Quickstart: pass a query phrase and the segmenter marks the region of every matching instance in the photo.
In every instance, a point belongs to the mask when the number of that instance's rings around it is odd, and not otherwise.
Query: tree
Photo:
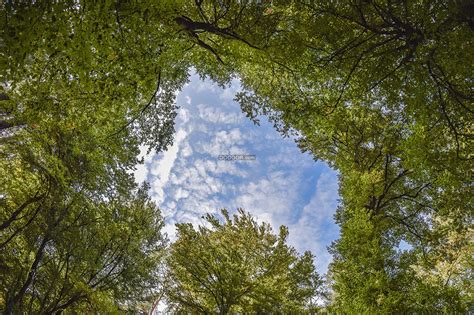
[[[138,189],[126,167],[135,161],[136,149],[117,155],[121,147],[127,149],[127,140],[110,139],[108,143],[104,142],[102,135],[92,126],[83,125],[79,132],[59,119],[56,124],[43,125],[41,129],[25,128],[15,131],[12,139],[1,144],[0,173],[3,179],[1,186],[0,239],[2,275],[0,283],[1,291],[1,308],[5,314],[17,313],[58,312],[67,308],[84,313],[99,309],[105,312],[117,311],[118,307],[131,306],[152,294],[157,280],[157,270],[166,240],[160,232],[163,223],[159,211],[147,195],[147,186]],[[79,123],[83,117],[77,116]]]
[[[235,312],[244,313],[309,313],[317,309],[315,304],[321,280],[315,270],[312,253],[306,252],[301,256],[285,243],[289,232],[286,227],[282,226],[278,235],[273,234],[269,225],[265,223],[259,224],[247,213],[239,209],[232,219],[226,210],[222,210],[223,222],[211,214],[205,217],[207,226],[199,226],[197,230],[189,223],[177,224],[178,238],[171,246],[167,263],[168,267],[166,287],[166,296],[173,309],[177,312],[189,312],[226,314]]]
[[[117,196],[112,201],[96,204],[77,194],[69,203],[64,204],[63,195],[41,205],[44,216],[53,217],[51,222],[37,218],[34,223],[29,225],[28,229],[2,248],[3,255],[1,263],[5,272],[1,282],[3,289],[2,296],[5,302],[4,312],[8,314],[21,312],[32,313],[42,312],[53,313],[65,310],[84,312],[98,311],[107,312],[115,312],[121,308],[128,308],[150,296],[157,286],[157,273],[166,240],[160,231],[163,222],[155,205],[150,202],[144,188],[133,195]]]

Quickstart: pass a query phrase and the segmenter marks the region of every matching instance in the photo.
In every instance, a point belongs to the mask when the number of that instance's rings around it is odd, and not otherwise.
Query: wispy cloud
[[[337,193],[338,187],[336,174],[328,169],[321,173],[317,181],[312,198],[304,207],[297,221],[289,226],[290,230],[299,231],[290,235],[290,243],[298,247],[307,250],[311,250],[316,257],[318,271],[325,272],[331,260],[331,256],[328,252],[326,247],[338,237],[339,229],[333,224],[333,218],[336,208],[338,195]]]
[[[163,202],[165,198],[163,188],[168,182],[171,170],[177,158],[179,147],[181,143],[186,137],[187,133],[183,129],[179,129],[175,136],[175,139],[173,144],[170,148],[155,159],[158,163],[152,163],[151,167],[150,172],[154,179],[151,181],[151,185],[153,196],[156,200],[159,203]]]

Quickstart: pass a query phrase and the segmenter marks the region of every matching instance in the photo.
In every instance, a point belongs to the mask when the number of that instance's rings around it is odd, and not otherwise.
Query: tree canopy
[[[294,249],[286,244],[288,229],[281,225],[278,235],[273,234],[268,223],[259,224],[247,213],[240,209],[232,218],[226,210],[222,210],[223,222],[211,215],[205,216],[206,224],[195,229],[190,223],[182,223],[177,225],[178,234],[177,239],[171,246],[167,263],[168,269],[165,290],[168,301],[173,310],[179,313],[227,314],[231,313],[296,313],[300,314],[311,313],[317,310],[316,302],[321,284],[321,280],[313,264],[313,256],[309,251],[300,256]]]
[[[210,227],[178,224],[178,240],[167,250],[160,211],[147,195],[147,186],[137,187],[130,173],[141,160],[137,157],[141,145],[160,153],[172,144],[176,112],[175,95],[188,79],[191,68],[223,85],[238,77],[244,89],[235,97],[245,114],[256,123],[261,115],[267,116],[284,136],[293,135],[302,151],[310,151],[316,160],[324,160],[339,172],[340,202],[335,219],[341,228],[341,236],[331,247],[333,258],[327,281],[331,294],[326,309],[333,313],[466,312],[472,307],[472,208],[473,34],[472,2],[466,1],[248,1],[182,0],[136,3],[125,1],[5,1],[0,4],[0,264],[0,308],[5,313],[104,312],[135,311],[155,298],[158,282],[168,281],[167,298],[177,309],[204,312],[307,312],[321,280],[314,270],[311,253],[299,256],[286,243],[287,231],[283,228],[278,236],[243,212],[232,218],[224,211],[224,223],[211,215],[206,218]],[[166,263],[169,271],[165,278],[159,271],[159,263]]]

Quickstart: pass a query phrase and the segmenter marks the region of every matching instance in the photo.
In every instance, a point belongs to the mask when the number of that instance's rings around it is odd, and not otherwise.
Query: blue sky
[[[301,153],[292,139],[282,137],[264,117],[260,119],[260,126],[254,125],[241,111],[239,105],[232,100],[240,87],[236,80],[227,88],[222,89],[209,80],[201,81],[197,75],[192,75],[190,81],[178,95],[177,102],[180,107],[176,121],[174,143],[167,151],[145,156],[145,165],[140,165],[135,173],[137,181],[147,180],[151,186],[151,194],[166,218],[165,230],[172,241],[175,234],[175,222],[203,223],[202,216],[206,213],[218,213],[223,207],[233,212],[239,207],[249,212],[259,220],[270,223],[276,232],[281,224],[289,228],[289,243],[300,252],[311,250],[316,257],[315,263],[319,272],[325,273],[331,257],[326,248],[339,234],[338,228],[332,220],[337,204],[337,174],[324,163],[314,161],[308,153]],[[247,154],[256,156],[256,160],[244,161],[227,161],[217,159],[220,154]]]

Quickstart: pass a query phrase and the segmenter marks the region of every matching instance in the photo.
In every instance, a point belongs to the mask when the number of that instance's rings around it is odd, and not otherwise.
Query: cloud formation
[[[137,181],[147,180],[152,186],[151,194],[162,210],[167,222],[165,230],[174,238],[174,224],[178,222],[203,223],[202,216],[208,213],[217,213],[223,208],[233,211],[240,207],[251,213],[259,220],[270,223],[276,232],[280,224],[288,226],[290,231],[289,241],[298,251],[311,250],[316,256],[316,264],[320,272],[325,272],[331,259],[325,247],[338,236],[338,230],[332,219],[337,203],[337,174],[323,163],[317,163],[307,154],[301,153],[292,140],[282,138],[263,117],[259,127],[247,119],[233,99],[239,87],[238,82],[234,82],[226,90],[209,81],[201,81],[195,74],[178,96],[178,112],[174,145],[165,152],[145,157],[145,165],[139,166],[135,174]],[[256,155],[256,160],[241,160],[227,161],[217,159],[221,154],[241,154]]]

